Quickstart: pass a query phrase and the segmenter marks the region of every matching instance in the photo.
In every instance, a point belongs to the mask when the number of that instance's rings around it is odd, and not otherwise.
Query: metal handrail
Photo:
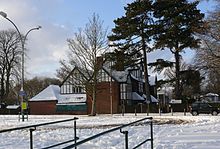
[[[153,149],[153,126],[152,119],[154,118],[150,117],[146,117],[148,118],[144,118],[127,124],[124,124],[124,125],[114,128],[111,129],[100,133],[87,138],[76,143],[75,143],[63,148],[64,149],[68,149],[79,146],[80,145],[92,140],[101,136],[107,134],[111,132],[113,132],[117,130],[121,130],[123,128],[128,126],[133,125],[142,121],[147,120],[152,120],[150,121],[151,129],[151,135],[150,139],[145,140],[144,143],[148,141],[151,141],[151,149]],[[127,145],[128,147],[127,143],[125,148],[127,149],[128,148]],[[139,145],[135,146],[138,147],[139,147]],[[142,141],[141,146],[143,143]]]
[[[38,127],[48,125],[59,123],[67,122],[70,121],[74,121],[74,139],[69,140],[64,142],[59,143],[46,147],[43,148],[47,149],[45,148],[50,148],[62,145],[67,143],[72,142],[74,141],[76,144],[76,140],[80,139],[76,136],[76,120],[79,118],[75,117],[74,118],[62,120],[50,122],[38,124],[25,126],[21,127],[13,128],[8,129],[0,130],[0,133],[9,132],[19,130],[28,129],[29,127],[30,135],[30,149],[33,149],[33,131],[37,130],[36,129],[36,127]]]
[[[94,139],[99,137],[108,133],[114,132],[114,131],[118,130],[125,135],[125,148],[128,149],[128,131],[122,131],[122,128],[124,128],[135,124],[141,122],[145,120],[151,120],[149,121],[150,125],[150,138],[146,139],[134,147],[132,148],[135,149],[139,147],[145,143],[149,141],[151,142],[151,149],[153,149],[153,124],[152,119],[154,118],[150,117],[144,118],[130,123],[126,124],[120,126],[100,133],[85,139],[78,142],[75,142],[79,139],[76,135],[76,120],[79,118],[73,117],[75,118],[63,120],[44,123],[32,125],[21,127],[14,128],[2,130],[0,130],[0,133],[14,131],[18,130],[27,129],[29,128],[30,134],[30,149],[33,149],[33,138],[32,134],[36,129],[36,127],[53,124],[65,122],[74,120],[74,139],[73,139],[63,142],[48,146],[49,147],[45,147],[42,149],[47,149],[62,145],[66,144],[67,143],[74,142],[74,144],[72,144],[63,148],[64,149],[69,149],[75,147],[75,148],[80,145]]]
[[[65,122],[70,121],[76,120],[79,118],[75,117],[74,118],[63,120],[50,122],[38,124],[31,125],[20,127],[12,128],[8,129],[0,130],[0,133],[12,131],[25,129],[30,128],[35,128],[41,126],[53,124]]]

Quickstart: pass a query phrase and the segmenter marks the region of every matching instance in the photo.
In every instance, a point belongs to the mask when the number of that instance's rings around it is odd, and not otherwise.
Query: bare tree
[[[20,40],[18,35],[16,31],[12,30],[7,30],[5,31],[0,31],[0,99],[5,100],[6,100],[9,94],[10,88],[10,83],[17,80],[18,72],[20,65],[19,63],[20,59],[21,50],[20,45]]]
[[[205,26],[203,34],[200,34],[200,38],[202,39],[202,47],[196,51],[196,55],[194,60],[195,62],[195,67],[196,67],[203,72],[203,73],[206,78],[206,92],[210,92],[209,91],[213,92],[220,93],[220,87],[219,85],[220,81],[219,77],[220,73],[220,5],[217,5],[216,9],[212,12],[210,12],[210,13],[206,20],[206,26]],[[220,1],[216,1],[217,4],[220,4]]]
[[[87,85],[86,86],[86,91],[92,98],[92,108],[91,115],[96,115],[96,94],[97,90],[98,72],[100,68],[100,66],[97,57],[102,56],[100,55],[104,54],[107,49],[107,29],[103,29],[103,20],[102,22],[97,14],[93,14],[92,18],[89,21],[86,25],[84,29],[80,28],[79,27],[78,32],[75,33],[73,38],[67,40],[70,49],[68,53],[68,61],[62,60],[60,61],[61,65],[61,67],[58,71],[59,76],[63,76],[60,74],[63,72],[69,73],[72,69],[70,68],[76,67],[80,68],[81,72],[87,79],[81,79],[81,84]]]

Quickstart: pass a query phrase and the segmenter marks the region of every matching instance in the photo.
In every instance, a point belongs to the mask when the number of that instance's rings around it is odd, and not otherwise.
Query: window
[[[80,93],[85,93],[85,88],[83,84],[82,86],[82,79],[83,79],[81,74],[79,73],[80,72],[76,70],[66,81],[61,87],[61,94],[65,94]]]
[[[139,85],[139,89],[138,89],[140,93],[143,93],[143,84],[144,83],[140,82],[137,84]]]
[[[102,68],[99,72],[98,78],[98,82],[109,82],[111,78]]]
[[[127,95],[127,88],[126,90],[127,84],[123,83],[124,84],[120,84],[120,93],[121,99],[125,99],[123,100],[127,99],[126,93]]]

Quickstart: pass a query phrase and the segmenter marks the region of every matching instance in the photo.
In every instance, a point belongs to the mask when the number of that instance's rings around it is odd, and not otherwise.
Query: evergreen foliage
[[[124,64],[124,68],[128,65],[130,66],[138,61],[143,57],[144,67],[145,80],[146,84],[145,87],[146,95],[148,96],[147,99],[150,99],[149,82],[148,78],[147,59],[147,52],[150,52],[152,49],[148,47],[147,43],[151,42],[150,41],[150,38],[152,33],[151,30],[153,22],[152,13],[152,1],[150,0],[145,0],[141,1],[136,1],[132,3],[127,5],[128,6],[124,8],[126,12],[124,17],[119,18],[114,21],[115,25],[115,29],[112,29],[113,34],[112,35],[108,37],[110,41],[114,41],[113,42],[112,46],[118,47],[117,48],[114,53],[121,53],[116,55],[115,54],[116,58],[114,59],[119,59],[116,57],[124,55],[123,59],[120,61],[117,62],[122,64],[115,64],[120,66],[120,70]]]
[[[157,72],[161,73],[164,69],[165,68],[169,67],[170,68],[174,66],[174,62],[169,61],[162,59],[157,59],[156,62],[149,63],[148,65],[150,68],[154,68],[153,72]]]
[[[191,3],[186,0],[156,0],[154,4],[154,16],[156,19],[155,27],[154,30],[157,31],[154,37],[155,41],[155,48],[168,48],[174,54],[175,58],[175,70],[176,68],[175,75],[176,79],[175,90],[175,99],[181,99],[180,82],[180,54],[184,49],[189,48],[198,48],[199,46],[200,40],[195,37],[195,33],[202,31],[204,13],[203,15],[197,8],[198,2],[193,2]]]

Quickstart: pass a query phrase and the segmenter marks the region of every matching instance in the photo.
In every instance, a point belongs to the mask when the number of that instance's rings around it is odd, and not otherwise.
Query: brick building
[[[56,85],[51,85],[49,86],[41,92],[29,100],[28,104],[29,104],[30,115],[31,114],[48,114],[46,115],[53,114],[87,114],[86,96],[85,92],[84,94],[63,94],[61,93],[62,89],[62,85],[61,87]]]
[[[123,71],[118,71],[110,69],[110,63],[106,62],[100,68],[98,78],[96,101],[96,112],[99,114],[117,113],[126,112],[134,112],[134,109],[142,112],[141,108],[146,109],[146,96],[144,93],[144,85],[143,72],[141,69],[141,67],[129,68]],[[33,114],[90,114],[92,105],[92,99],[86,91],[86,86],[82,83],[84,79],[88,79],[85,75],[79,68],[75,67],[63,81],[60,86],[50,86],[40,93],[34,97],[29,101],[30,113]],[[150,81],[151,99],[151,104],[157,103],[156,94],[156,77],[150,77]]]

